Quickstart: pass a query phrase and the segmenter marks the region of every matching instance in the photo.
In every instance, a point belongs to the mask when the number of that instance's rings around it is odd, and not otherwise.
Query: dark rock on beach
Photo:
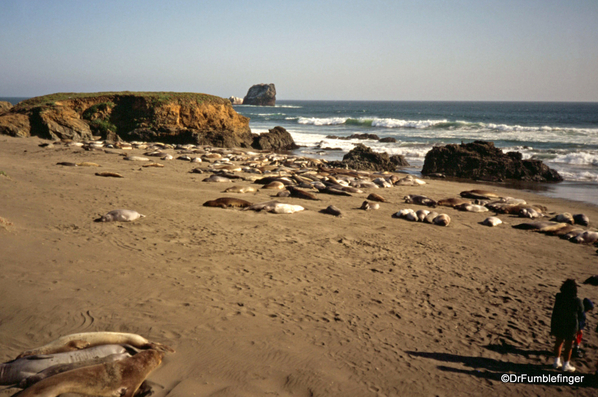
[[[278,126],[270,129],[268,133],[262,133],[254,137],[252,147],[259,150],[293,150],[299,148],[295,143],[292,137],[288,131],[282,127]]]
[[[345,137],[341,137],[333,135],[329,135],[325,137],[328,139],[332,139],[347,140],[353,139],[366,140],[374,140],[378,141],[381,139],[375,134],[363,133],[361,134],[353,134],[349,136]]]
[[[246,105],[269,106],[275,106],[276,96],[276,90],[274,84],[256,84],[251,87],[248,91],[247,95],[243,99],[243,104]]]
[[[375,152],[370,148],[362,144],[358,144],[351,151],[344,156],[342,161],[337,161],[329,162],[330,167],[346,168],[358,170],[389,171],[393,171],[400,167],[405,167],[410,165],[402,155],[396,155],[390,156],[386,153],[379,153]]]
[[[521,153],[517,152],[504,153],[499,149],[495,147],[493,142],[481,141],[475,141],[467,144],[451,144],[444,146],[435,147],[427,153],[422,171],[422,175],[442,174],[449,176],[486,181],[518,180],[540,182],[559,182],[563,180],[556,170],[551,169],[539,160],[523,160]]]

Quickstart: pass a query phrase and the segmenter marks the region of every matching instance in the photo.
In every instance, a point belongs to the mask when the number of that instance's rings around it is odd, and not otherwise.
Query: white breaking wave
[[[321,118],[311,118],[299,117],[296,121],[300,124],[305,124],[321,126],[326,125],[333,125],[344,124],[348,119],[348,117]]]
[[[587,182],[598,182],[598,174],[592,173],[587,171],[579,172],[571,172],[562,170],[558,170],[559,174],[564,178],[564,180],[570,181]]]
[[[387,118],[385,119],[372,119],[371,125],[375,127],[394,128],[406,128],[423,129],[447,123],[449,120],[404,120]]]
[[[549,162],[560,163],[575,165],[588,165],[598,167],[598,152],[577,152],[575,153],[570,153],[566,154],[558,155],[554,158]]]

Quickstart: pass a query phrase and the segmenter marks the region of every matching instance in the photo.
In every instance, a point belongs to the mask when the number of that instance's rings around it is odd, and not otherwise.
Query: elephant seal
[[[382,196],[375,193],[370,193],[366,199],[368,200],[380,202],[387,202],[387,200],[383,197]]]
[[[536,222],[521,223],[523,224],[513,225],[513,228],[521,229],[526,230],[532,230],[543,233],[549,233],[557,231],[560,229],[567,227],[567,223],[563,223],[546,221],[534,221]]]
[[[484,212],[488,212],[489,210],[485,206],[473,204],[462,204],[454,206],[454,208],[460,211],[473,212],[477,213]]]
[[[434,223],[434,219],[440,214],[436,213],[438,212],[432,211],[424,218],[423,222],[432,224]]]
[[[400,210],[394,214],[393,215],[394,218],[405,218],[408,214],[412,213],[415,214],[415,211],[412,209],[402,209]]]
[[[329,205],[326,209],[321,210],[320,212],[333,215],[338,217],[342,216],[342,214],[341,210],[337,207],[333,205]]]
[[[493,227],[498,225],[502,223],[502,219],[501,221],[498,217],[489,217],[480,223],[483,225]]]
[[[203,179],[203,182],[216,182],[221,183],[232,182],[232,180],[226,177],[221,176],[213,174],[210,177]]]
[[[371,203],[366,200],[366,201],[363,202],[360,208],[367,211],[368,210],[377,210],[380,208],[380,204],[378,203]]]
[[[76,163],[70,162],[58,162],[57,165],[65,166],[69,166],[76,167],[77,165]]]
[[[78,350],[99,345],[112,344],[127,344],[140,349],[153,349],[170,352],[175,352],[172,348],[157,342],[151,342],[139,335],[130,333],[108,332],[92,332],[71,334],[59,338],[43,346],[27,351],[21,353],[17,358],[25,357],[30,355],[49,354]]]
[[[436,201],[425,196],[417,195],[408,195],[404,197],[405,203],[411,204],[412,203],[429,206],[430,207],[436,207],[437,203]]]
[[[247,201],[236,198],[223,197],[225,198],[219,198],[214,200],[210,200],[204,203],[203,206],[212,207],[216,207],[227,208],[231,207],[236,208],[243,208],[248,207],[253,204]]]
[[[460,196],[465,198],[480,199],[496,199],[500,197],[495,193],[490,191],[474,189],[474,190],[460,192]]]
[[[80,368],[58,374],[47,378],[14,395],[20,397],[37,397],[41,396],[52,397],[68,393],[105,397],[132,397],[150,373],[160,365],[165,353],[151,349],[139,353],[131,357],[117,361]]]
[[[441,206],[455,207],[456,206],[466,204],[472,204],[472,202],[470,199],[456,198],[449,198],[445,199],[442,199],[438,201],[438,205]]]
[[[451,218],[446,214],[440,214],[433,219],[433,223],[436,225],[443,226],[447,226],[450,224]]]
[[[589,226],[590,222],[589,218],[587,215],[583,214],[577,214],[573,216],[574,222],[576,224],[578,224],[584,226]]]
[[[76,164],[78,165],[76,166],[81,166],[86,167],[84,166],[91,167],[102,167],[99,164],[91,162],[81,162]]]
[[[16,386],[20,388],[25,389],[42,380],[60,373],[83,367],[88,366],[107,363],[124,359],[132,356],[126,352],[124,353],[112,354],[105,357],[94,358],[89,360],[64,364],[58,364],[36,373],[20,381]],[[81,351],[89,350],[87,348]]]
[[[343,191],[344,187],[342,188],[330,186],[326,186],[322,189],[318,189],[320,193],[336,195],[345,196],[347,196],[352,197],[351,193],[348,192],[344,190]],[[339,186],[341,185],[336,185]]]
[[[417,211],[416,214],[418,221],[423,222],[427,216],[427,215],[431,212],[427,210],[423,210],[421,209]]]
[[[118,210],[113,210],[104,215],[100,218],[95,220],[98,222],[109,222],[113,221],[128,222],[133,221],[142,217],[146,216],[137,212],[138,211],[123,209],[116,209]]]
[[[146,164],[141,167],[147,168],[150,167],[155,167],[160,168],[164,167],[164,165],[160,163],[151,162],[153,163]]]
[[[137,156],[132,156],[128,155],[130,156],[126,156],[122,159],[126,160],[131,161],[149,161],[149,158],[145,157]]]
[[[127,349],[120,345],[110,344],[108,345],[102,345],[80,350],[51,354],[25,356],[0,365],[0,385],[10,385],[18,383],[27,378],[56,365],[84,362],[98,358],[103,358],[112,355],[127,354]]]
[[[598,241],[598,232],[586,231],[584,231],[584,232],[569,240],[575,243],[582,244],[591,244],[597,241]]]
[[[568,223],[569,224],[574,224],[574,219],[573,215],[567,212],[561,214],[559,214],[552,218],[551,221]]]
[[[286,185],[283,182],[279,181],[272,181],[261,187],[264,189],[276,189],[280,190],[284,189]]]
[[[233,186],[224,190],[224,193],[243,193],[258,192],[256,191],[258,190],[251,186]]]
[[[246,210],[252,210],[259,211],[263,210],[269,212],[279,214],[289,214],[305,210],[305,208],[299,205],[295,205],[283,203],[276,201],[268,201],[270,202],[258,203],[244,209]]]
[[[106,177],[110,177],[123,178],[123,177],[121,174],[112,172],[101,172],[99,173],[95,173],[96,176]]]
[[[286,186],[286,189],[291,192],[291,197],[292,197],[311,200],[320,200],[313,193],[291,186]]]
[[[537,218],[542,217],[542,214],[538,212],[533,208],[524,208],[519,211],[519,217],[524,217],[533,219]]]

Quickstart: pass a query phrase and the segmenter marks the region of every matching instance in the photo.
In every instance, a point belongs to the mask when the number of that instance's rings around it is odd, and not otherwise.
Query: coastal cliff
[[[32,98],[19,103],[6,112],[0,114],[0,134],[23,137],[32,136],[56,140],[72,139],[77,141],[90,140],[96,137],[108,140],[138,140],[180,143],[208,144],[223,147],[251,147],[253,139],[249,126],[249,119],[238,114],[233,108],[229,100],[207,94],[160,92],[112,92],[108,93],[62,93]]]

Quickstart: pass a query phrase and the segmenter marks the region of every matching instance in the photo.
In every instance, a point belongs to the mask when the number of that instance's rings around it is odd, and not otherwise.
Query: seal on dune
[[[107,357],[113,355],[126,355],[127,349],[120,345],[111,344],[109,345],[102,345],[80,350],[50,354],[25,356],[0,365],[0,385],[10,385],[18,383],[40,372],[57,365],[84,362],[94,359]]]
[[[112,344],[127,344],[142,349],[156,349],[162,351],[174,352],[174,350],[167,346],[156,342],[151,342],[139,335],[130,333],[110,332],[89,332],[85,333],[79,333],[67,335],[59,338],[43,346],[30,350],[21,353],[17,358],[25,357],[30,355],[49,354],[78,350],[99,345]]]
[[[56,396],[68,393],[82,394],[91,396],[112,397],[116,396],[125,397],[132,397],[150,373],[160,365],[165,353],[151,349],[139,353],[131,357],[112,362],[84,367],[61,373],[45,379],[22,391],[15,395],[19,397],[49,396]]]
[[[225,198],[220,198],[213,200],[206,201],[202,206],[212,207],[231,208],[229,207],[238,208],[243,208],[248,207],[253,204],[248,201],[236,198],[224,197]]]
[[[137,212],[138,211],[123,209],[116,209],[118,210],[113,210],[102,216],[102,217],[95,220],[97,222],[109,222],[113,221],[128,222],[133,221],[142,217],[146,216]]]

